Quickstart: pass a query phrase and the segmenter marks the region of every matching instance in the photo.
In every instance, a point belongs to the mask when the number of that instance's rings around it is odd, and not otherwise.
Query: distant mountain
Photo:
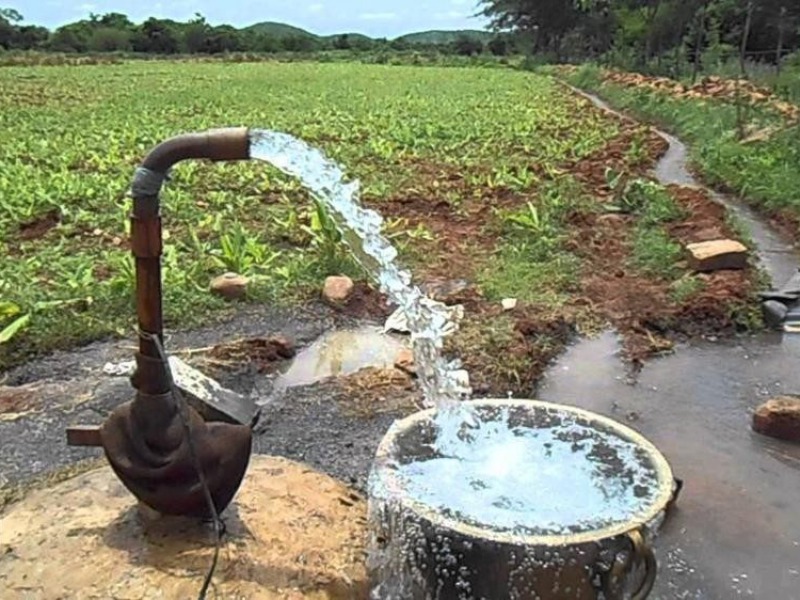
[[[494,34],[490,32],[478,30],[458,30],[452,31],[433,30],[408,34],[399,37],[397,40],[410,44],[447,44],[455,42],[458,38],[463,36],[481,41],[485,43],[492,39]]]
[[[363,34],[357,33],[346,33],[342,34],[335,34],[324,36],[320,39],[327,40],[334,40],[343,36],[347,38],[350,42],[357,41],[372,41],[372,38]]]
[[[318,36],[306,30],[283,23],[273,22],[260,22],[244,28],[245,31],[266,35],[270,37],[281,39],[291,37],[305,37],[315,39],[320,39]]]
[[[371,37],[358,33],[348,33],[319,36],[301,28],[278,22],[260,22],[244,28],[244,31],[257,33],[280,39],[291,37],[303,37],[321,41],[332,41],[343,35],[351,41],[372,41]],[[432,30],[407,34],[399,37],[397,40],[413,45],[449,44],[454,42],[460,37],[465,36],[485,43],[492,39],[494,34],[486,31],[476,30],[458,30],[452,31]]]

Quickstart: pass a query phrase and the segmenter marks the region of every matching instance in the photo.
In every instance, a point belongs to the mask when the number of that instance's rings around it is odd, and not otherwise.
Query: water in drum
[[[418,458],[397,467],[406,495],[451,518],[501,532],[511,532],[522,535],[559,535],[591,530],[628,521],[651,503],[657,490],[655,471],[634,443],[567,419],[546,428],[511,428],[505,419],[483,421],[471,430],[468,437],[449,435],[439,436],[434,457],[426,460]]]

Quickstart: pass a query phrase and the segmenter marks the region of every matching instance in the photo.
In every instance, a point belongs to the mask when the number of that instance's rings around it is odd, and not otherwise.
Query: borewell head
[[[458,409],[454,415],[427,409],[396,423],[382,440],[370,478],[370,582],[373,598],[450,599],[491,597],[559,599],[646,598],[654,582],[656,567],[651,545],[673,493],[674,479],[667,461],[649,441],[630,429],[607,418],[575,408],[528,400],[475,400],[462,404],[475,421],[466,425]]]
[[[153,148],[136,171],[132,183],[131,245],[136,267],[136,309],[140,335],[135,372],[131,381],[135,391],[134,399],[118,407],[100,428],[73,428],[67,432],[70,445],[101,446],[114,471],[130,492],[146,505],[162,514],[207,517],[224,510],[239,488],[249,461],[252,442],[251,423],[206,423],[197,411],[182,404],[163,347],[162,286],[161,269],[162,235],[159,193],[170,169],[178,162],[189,159],[205,159],[215,161],[234,161],[250,159],[250,136],[247,128],[228,128],[178,136],[165,141]]]

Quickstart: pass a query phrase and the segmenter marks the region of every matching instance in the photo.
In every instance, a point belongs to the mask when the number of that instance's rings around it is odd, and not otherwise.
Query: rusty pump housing
[[[131,244],[136,267],[136,305],[139,333],[139,349],[135,356],[136,369],[130,380],[135,391],[134,399],[117,407],[100,427],[75,427],[67,430],[68,445],[102,446],[109,463],[126,488],[145,505],[162,514],[207,518],[211,516],[203,485],[196,468],[201,468],[217,513],[221,513],[232,500],[244,477],[252,449],[252,430],[250,426],[219,422],[206,422],[194,408],[188,406],[188,417],[192,446],[174,395],[170,375],[155,338],[163,342],[162,284],[161,269],[162,235],[159,193],[170,169],[178,162],[189,159],[207,159],[213,161],[249,160],[250,145],[248,128],[228,128],[181,135],[167,140],[153,148],[136,171],[131,188],[133,200]]]

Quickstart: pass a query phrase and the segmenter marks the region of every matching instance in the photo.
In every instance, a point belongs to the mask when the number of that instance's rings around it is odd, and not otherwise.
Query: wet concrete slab
[[[755,407],[770,396],[800,391],[800,336],[781,338],[779,334],[679,347],[675,354],[648,363],[633,383],[620,357],[615,334],[608,333],[576,344],[550,369],[536,397],[540,399],[578,406],[615,418],[639,431],[657,445],[685,483],[675,511],[667,523],[657,544],[661,569],[653,597],[657,600],[752,598],[779,600],[800,600],[800,447],[763,437],[750,431],[750,418]]]

